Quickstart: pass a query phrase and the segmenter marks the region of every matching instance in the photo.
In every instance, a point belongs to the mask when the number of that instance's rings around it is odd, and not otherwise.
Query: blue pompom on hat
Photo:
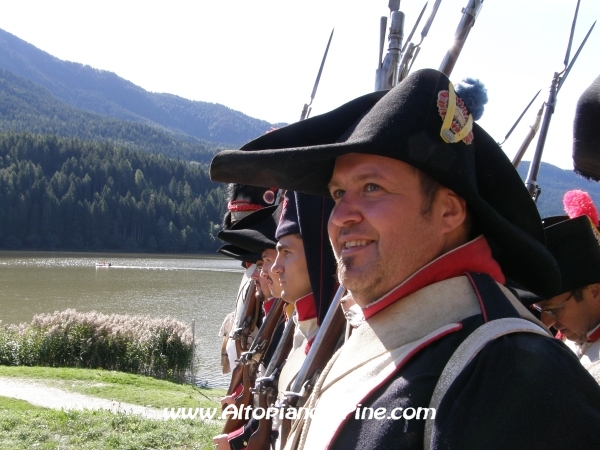
[[[480,80],[473,78],[467,78],[457,84],[455,88],[456,93],[463,101],[468,110],[473,117],[473,120],[478,120],[482,117],[484,110],[484,105],[487,104],[488,100],[487,90],[484,85]]]

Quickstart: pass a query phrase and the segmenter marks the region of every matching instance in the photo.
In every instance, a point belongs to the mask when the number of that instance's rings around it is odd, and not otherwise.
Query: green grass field
[[[0,396],[0,448],[22,449],[213,449],[212,437],[221,432],[222,424],[218,422],[206,423],[199,420],[184,419],[163,421],[142,418],[138,416],[112,413],[108,411],[66,411],[41,408],[20,400]],[[12,367],[0,366],[0,377],[10,377],[28,379],[66,390],[120,402],[130,403],[162,409],[166,407],[219,407],[218,399],[224,394],[223,390],[201,389],[141,376],[109,371],[81,369],[33,367]]]

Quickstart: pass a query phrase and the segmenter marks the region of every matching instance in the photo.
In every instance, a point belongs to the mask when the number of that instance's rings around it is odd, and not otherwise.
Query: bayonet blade
[[[559,91],[567,77],[570,71],[578,57],[580,52],[585,44],[594,27],[595,27],[596,22],[595,20],[585,37],[578,49],[575,55],[564,72],[560,80],[557,88],[557,92]]]
[[[318,87],[324,66],[328,53],[328,52],[334,31],[334,29],[332,29],[322,60],[316,79],[312,92],[309,103],[304,105],[300,120],[306,119],[310,113],[310,108],[309,108],[313,101]]]
[[[402,49],[402,53],[404,53],[415,32],[426,9],[428,5],[428,2],[426,2],[419,15],[407,39],[406,40],[404,45]]]
[[[422,40],[426,37],[434,19],[436,15],[442,0],[436,0],[431,13],[421,33],[422,39]]]
[[[517,120],[506,135],[503,141],[499,145],[505,144],[504,143],[512,133],[522,118],[528,110],[537,97],[541,91],[542,90],[539,90],[518,118]]]
[[[566,69],[569,63],[570,56],[570,52],[573,40],[576,23],[578,15],[578,12],[580,4],[580,0],[578,0],[577,3],[576,10],[574,14],[573,20],[570,32],[570,36],[565,56],[564,62],[564,66]]]

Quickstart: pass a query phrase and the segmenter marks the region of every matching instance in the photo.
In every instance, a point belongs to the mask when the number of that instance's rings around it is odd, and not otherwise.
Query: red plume
[[[599,224],[599,217],[598,212],[589,194],[586,192],[579,190],[572,190],[565,193],[563,200],[564,209],[570,219],[572,219],[586,214],[597,228]]]

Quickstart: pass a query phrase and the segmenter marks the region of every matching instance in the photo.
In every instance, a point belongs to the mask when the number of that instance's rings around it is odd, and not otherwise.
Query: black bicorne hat
[[[287,235],[292,234],[301,234],[300,229],[298,210],[296,206],[296,196],[294,191],[286,191],[282,204],[282,208],[280,216],[275,235],[275,238],[278,240]]]
[[[231,244],[226,244],[216,251],[226,256],[240,261],[244,263],[255,263],[263,256],[259,253],[249,251]]]
[[[371,154],[393,158],[407,163],[423,171],[465,199],[476,222],[491,246],[494,258],[499,262],[506,276],[530,291],[545,297],[554,294],[559,285],[559,272],[555,261],[544,245],[544,235],[539,214],[522,181],[512,164],[494,140],[478,124],[472,124],[472,131],[468,112],[461,99],[453,97],[454,93],[451,83],[445,75],[435,70],[425,69],[413,73],[388,93],[367,112],[357,125],[348,129],[348,137],[343,142],[300,147],[291,139],[288,147],[258,151],[224,151],[215,156],[211,165],[211,178],[215,181],[236,181],[250,184],[259,183],[313,194],[329,196],[327,185],[331,177],[337,156],[351,153]],[[453,114],[445,114],[453,108]]]
[[[217,237],[226,242],[251,252],[261,254],[267,248],[275,249],[276,245],[275,232],[279,215],[277,204],[256,211],[239,220],[228,230],[223,230],[218,233]]]
[[[577,104],[574,122],[573,137],[573,161],[575,171],[586,178],[600,181],[600,76],[584,91]]]
[[[265,207],[271,206],[276,202],[277,189],[261,187],[233,183],[228,186],[227,193],[228,204],[227,205],[228,210],[225,214],[223,220],[223,228],[227,230],[231,228],[233,224],[250,214]]]
[[[586,215],[572,219],[564,220],[553,224],[545,228],[547,246],[559,265],[561,276],[561,285],[556,295],[581,288],[594,283],[600,283],[600,236],[597,229]]]

